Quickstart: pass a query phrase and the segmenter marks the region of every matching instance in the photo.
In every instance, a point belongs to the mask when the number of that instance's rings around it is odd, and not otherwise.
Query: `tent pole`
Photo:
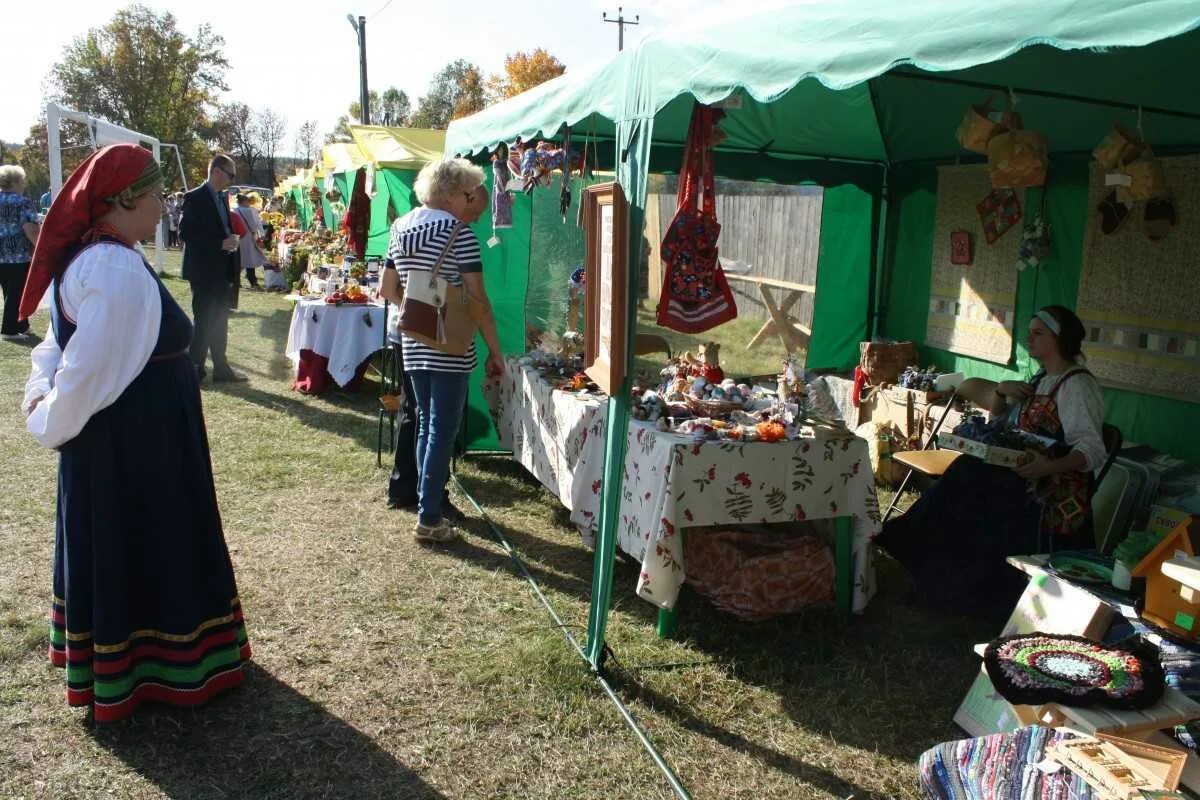
[[[868,91],[877,128],[884,156],[879,194],[873,204],[873,211],[875,216],[872,234],[872,263],[868,293],[868,315],[866,332],[868,339],[873,339],[880,331],[880,313],[882,306],[881,292],[883,284],[883,272],[886,266],[884,258],[888,209],[890,168],[891,161],[888,141],[880,112],[876,81],[871,79],[868,83]]]
[[[893,70],[885,76],[914,80],[960,86],[977,89],[1007,93],[1011,90],[1014,94],[1020,95],[1067,101],[1103,107],[1132,111],[1140,110],[1144,113],[1193,120],[1200,120],[1200,113],[1160,107],[1143,105],[1059,92],[1018,87],[1011,87],[985,82],[905,70]]]

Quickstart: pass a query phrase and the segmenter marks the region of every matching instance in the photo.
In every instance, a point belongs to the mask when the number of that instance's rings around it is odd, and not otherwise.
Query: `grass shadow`
[[[637,681],[626,670],[609,669],[615,687],[667,718],[680,727],[707,738],[723,746],[749,756],[762,764],[791,776],[809,785],[823,790],[833,797],[888,799],[846,781],[824,768],[795,758],[766,745],[761,744],[704,719],[687,707]]]
[[[321,397],[326,403],[353,413],[347,413],[312,404],[302,399],[297,399],[257,388],[247,383],[224,383],[214,384],[204,383],[205,391],[221,393],[293,417],[303,425],[354,439],[357,444],[371,452],[376,448],[378,432],[376,416],[372,412],[373,397],[337,397],[333,394]]]
[[[255,665],[250,664],[244,686],[195,711],[149,706],[127,722],[93,727],[94,740],[154,784],[167,796],[200,800],[235,797],[278,798],[375,797],[425,798],[435,800],[444,796],[423,781],[419,775],[376,744],[371,738]]]

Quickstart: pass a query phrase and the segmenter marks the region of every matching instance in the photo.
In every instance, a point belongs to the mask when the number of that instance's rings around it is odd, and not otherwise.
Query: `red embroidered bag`
[[[664,271],[664,279],[657,312],[657,322],[661,326],[685,333],[700,333],[737,317],[737,310],[733,295],[719,262],[717,244],[721,228],[715,213],[715,186],[711,157],[714,130],[722,112],[707,106],[697,104],[693,111],[683,167],[679,176],[678,209],[665,234],[661,249]]]

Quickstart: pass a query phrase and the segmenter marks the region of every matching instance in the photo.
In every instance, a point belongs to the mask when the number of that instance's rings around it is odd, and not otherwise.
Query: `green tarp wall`
[[[873,265],[871,244],[874,197],[855,185],[849,184],[825,189],[823,201],[815,300],[812,327],[814,334],[806,358],[806,366],[815,369],[843,369],[852,367],[858,360],[859,342],[867,338],[867,314]]]
[[[1053,254],[1039,270],[1027,269],[1019,277],[1014,359],[1010,367],[924,346],[920,348],[923,364],[935,364],[942,369],[995,380],[1026,379],[1037,370],[1025,346],[1024,326],[1038,308],[1054,303],[1074,308],[1078,289],[1088,215],[1088,161],[1059,158],[1053,161],[1052,181],[1046,194],[1046,213],[1053,230]],[[888,239],[889,264],[881,312],[883,333],[899,340],[925,341],[932,265],[937,194],[937,167],[899,167],[893,174]],[[1148,444],[1182,458],[1200,462],[1200,433],[1195,424],[1200,415],[1200,405],[1183,401],[1114,389],[1105,389],[1106,420],[1120,428],[1127,441]],[[1025,205],[1035,209],[1041,201],[1040,190],[1030,189]],[[1015,253],[1019,227],[1007,234]]]
[[[312,207],[308,197],[307,188],[300,186],[296,186],[291,189],[292,196],[295,202],[297,211],[297,220],[302,230],[307,231],[312,227],[313,221]]]

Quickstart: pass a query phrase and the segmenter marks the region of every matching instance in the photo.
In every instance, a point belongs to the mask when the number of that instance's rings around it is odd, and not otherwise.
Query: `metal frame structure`
[[[161,142],[155,137],[137,132],[85,113],[62,107],[54,103],[49,103],[46,108],[48,156],[51,196],[55,197],[63,185],[62,164],[62,150],[59,127],[63,120],[72,120],[83,124],[89,132],[91,146],[93,150],[107,144],[123,142],[149,146],[156,161],[161,162],[161,148],[170,148],[174,150],[182,181],[187,190],[186,178],[179,149],[175,144]],[[163,274],[163,263],[164,242],[163,227],[160,221],[155,233],[155,269]]]

